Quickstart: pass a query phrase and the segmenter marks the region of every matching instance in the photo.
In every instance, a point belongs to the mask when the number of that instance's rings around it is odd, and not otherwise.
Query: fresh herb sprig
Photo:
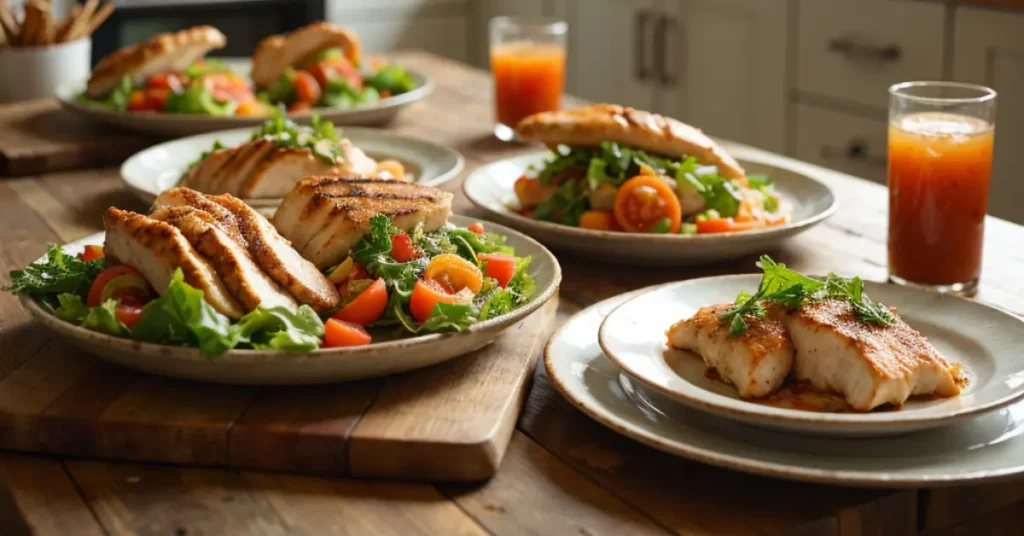
[[[870,299],[863,291],[863,281],[858,277],[847,279],[831,273],[823,278],[810,277],[790,269],[784,264],[776,263],[768,255],[762,255],[757,265],[764,272],[757,292],[753,295],[741,291],[733,307],[719,314],[719,321],[729,325],[728,337],[742,336],[749,329],[745,317],[762,318],[766,315],[766,305],[777,304],[790,309],[796,309],[806,301],[839,300],[848,302],[861,320],[868,324],[889,326],[895,323],[895,317],[886,306]]]
[[[64,253],[59,246],[52,244],[48,246],[46,259],[42,262],[30,264],[25,269],[10,271],[11,284],[1,289],[16,294],[25,293],[37,299],[51,298],[63,293],[84,296],[95,278],[105,268],[103,259],[88,261],[82,261],[75,256]],[[51,300],[50,305],[56,305]]]

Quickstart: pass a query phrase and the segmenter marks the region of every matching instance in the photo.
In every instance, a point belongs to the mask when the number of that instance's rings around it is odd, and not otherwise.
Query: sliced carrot
[[[422,256],[423,254],[413,243],[411,238],[406,232],[401,232],[391,237],[392,244],[391,257],[398,262],[409,262]]]
[[[96,245],[86,245],[82,253],[78,256],[80,260],[85,261],[91,261],[97,259],[104,258],[105,254],[102,246]]]
[[[614,214],[619,225],[628,232],[652,232],[663,218],[668,218],[669,226],[667,232],[676,233],[680,229],[682,214],[680,202],[673,188],[659,177],[647,175],[639,175],[628,180],[620,187],[615,199]]]
[[[495,253],[493,254],[478,254],[478,259],[484,263],[484,272],[486,276],[496,279],[502,288],[507,287],[515,273],[516,265],[515,257],[504,254]]]
[[[485,231],[484,225],[480,222],[474,222],[467,227],[467,230],[477,234],[483,234]]]
[[[438,282],[431,280],[420,280],[415,284],[409,303],[411,313],[415,320],[422,323],[428,319],[436,306],[441,303],[450,304],[460,303],[468,296],[466,293],[460,294],[451,293]]]
[[[479,292],[483,283],[483,275],[479,268],[471,262],[456,254],[447,253],[433,257],[424,272],[424,279],[435,281],[445,288],[455,293],[467,288],[473,295]]]
[[[333,318],[340,320],[365,326],[370,326],[380,318],[387,306],[388,296],[384,279],[379,278],[343,308],[333,315]],[[346,287],[350,283],[343,283]]]
[[[614,213],[603,211],[586,211],[581,215],[579,227],[586,229],[609,231],[617,231],[621,230]]]
[[[319,101],[321,94],[321,87],[313,75],[306,71],[297,71],[294,82],[296,93],[296,97],[298,101],[304,101],[312,104]]]
[[[325,327],[324,346],[329,348],[336,347],[350,347],[366,345],[372,343],[372,338],[362,326],[332,318],[325,321]]]
[[[130,329],[133,327],[142,314],[143,308],[141,305],[119,304],[115,309],[115,315],[118,320]]]

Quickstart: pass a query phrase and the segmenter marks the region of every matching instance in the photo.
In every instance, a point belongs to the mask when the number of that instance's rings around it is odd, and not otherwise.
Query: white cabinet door
[[[666,3],[666,25],[654,31],[665,50],[663,89],[659,91],[657,108],[663,113],[690,123],[713,135],[780,152],[784,150],[786,99],[787,0],[674,0]]]
[[[1021,173],[1024,165],[1024,71],[1024,14],[1007,11],[995,11],[962,7],[957,9],[953,69],[954,79],[982,84],[993,88],[998,92],[993,176],[990,196],[989,213],[1024,225],[1024,180]]]
[[[650,110],[654,104],[654,91],[652,82],[647,81],[653,74],[653,53],[652,42],[653,28],[659,17],[660,2],[655,0],[576,0],[569,5],[570,40],[569,69],[570,91],[586,99],[633,106]]]

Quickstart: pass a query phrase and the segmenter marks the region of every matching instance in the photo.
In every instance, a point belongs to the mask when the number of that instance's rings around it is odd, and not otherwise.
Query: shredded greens
[[[273,141],[279,146],[290,147],[303,147],[309,149],[318,157],[330,164],[335,164],[346,156],[345,150],[339,143],[341,133],[332,122],[323,119],[315,115],[311,118],[309,126],[299,124],[289,119],[283,114],[278,111],[264,123],[260,130],[253,133],[250,140],[267,139]]]
[[[728,337],[742,336],[748,328],[746,317],[760,318],[765,316],[767,304],[777,304],[790,309],[796,309],[806,301],[839,300],[850,303],[854,311],[862,321],[868,324],[889,326],[895,324],[895,317],[886,306],[870,299],[863,291],[863,281],[858,277],[847,279],[831,273],[823,278],[808,277],[775,262],[766,255],[762,255],[757,265],[764,272],[757,292],[752,295],[741,291],[733,307],[719,314],[719,321],[729,325]]]
[[[65,293],[84,297],[96,276],[104,269],[103,259],[83,261],[74,256],[64,253],[58,245],[49,245],[45,261],[32,264],[21,270],[10,271],[10,284],[2,289],[17,294],[25,293],[36,299],[45,301],[53,307],[57,304],[54,300],[57,295]]]

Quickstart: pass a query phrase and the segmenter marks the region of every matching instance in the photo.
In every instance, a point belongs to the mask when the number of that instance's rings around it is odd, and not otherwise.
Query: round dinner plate
[[[759,287],[759,274],[702,278],[661,286],[628,300],[609,315],[600,328],[599,339],[606,356],[638,382],[697,410],[764,428],[822,436],[872,436],[895,435],[937,427],[1009,405],[1024,396],[1024,321],[1012,315],[974,301],[902,286],[866,282],[864,289],[875,300],[896,308],[905,322],[922,333],[948,361],[962,364],[969,382],[958,397],[907,400],[901,410],[864,413],[827,413],[777,407],[740,399],[734,386],[706,377],[704,362],[694,353],[668,348],[666,332],[673,323],[693,315],[702,306],[733,302],[741,290],[753,293]]]
[[[125,161],[121,168],[121,176],[128,187],[146,202],[152,202],[160,192],[176,186],[190,164],[196,160],[218,140],[227,147],[237,146],[247,142],[254,131],[251,127],[192,136],[162,143],[140,151]],[[350,139],[354,146],[362,150],[375,159],[394,159],[402,163],[412,181],[420,184],[437,187],[457,176],[464,166],[464,157],[457,151],[415,138],[381,129],[354,127],[341,128],[341,135]],[[249,198],[244,201],[253,206],[276,206],[281,203],[281,198]]]
[[[826,184],[810,176],[758,161],[754,155],[742,148],[729,150],[749,174],[766,174],[775,182],[776,191],[795,206],[791,222],[771,228],[734,233],[694,235],[627,233],[584,229],[531,219],[517,213],[518,202],[512,185],[532,166],[539,166],[550,157],[550,152],[535,153],[501,160],[477,169],[464,180],[463,190],[469,200],[489,213],[490,218],[523,231],[554,248],[571,251],[607,262],[654,265],[658,264],[691,265],[721,261],[767,250],[780,241],[804,231],[831,216],[837,209],[836,196]]]
[[[592,418],[615,431],[653,447],[689,459],[734,470],[780,478],[837,485],[883,487],[932,487],[1004,479],[1024,472],[1024,402],[935,429],[900,436],[862,439],[823,438],[766,430],[690,409],[628,377],[602,353],[596,332],[607,314],[638,293],[616,296],[580,312],[561,327],[548,344],[545,355],[546,372],[554,384],[570,402]]]
[[[84,91],[86,80],[64,85],[56,89],[56,97],[63,107],[97,121],[134,131],[161,136],[174,137],[262,124],[266,118],[234,116],[230,117],[216,117],[199,114],[185,114],[119,111],[101,106],[78,102],[78,96]],[[329,108],[323,107],[301,112],[288,113],[289,118],[301,122],[306,122],[315,114],[340,126],[358,125],[367,126],[381,125],[391,121],[404,107],[423,99],[433,91],[434,85],[427,77],[419,73],[408,71],[418,81],[418,86],[411,91],[383,99],[375,103],[352,109]],[[231,68],[240,74],[248,75],[248,68],[238,66],[237,62],[229,62]]]
[[[517,255],[532,257],[530,272],[537,281],[537,292],[530,302],[512,312],[474,325],[462,333],[432,334],[350,348],[321,349],[308,353],[289,353],[280,351],[232,350],[220,356],[211,358],[195,348],[145,343],[95,332],[58,319],[29,297],[21,296],[22,304],[35,319],[86,351],[118,364],[156,374],[194,380],[233,384],[270,385],[322,384],[380,376],[407,371],[439,363],[476,350],[492,342],[504,331],[536,310],[554,295],[561,280],[561,269],[555,257],[539,243],[511,229],[485,222],[490,232],[506,235],[508,245],[514,247]],[[88,244],[103,244],[103,232],[63,246],[68,253],[77,254]],[[463,227],[480,220],[454,214],[449,221]]]

